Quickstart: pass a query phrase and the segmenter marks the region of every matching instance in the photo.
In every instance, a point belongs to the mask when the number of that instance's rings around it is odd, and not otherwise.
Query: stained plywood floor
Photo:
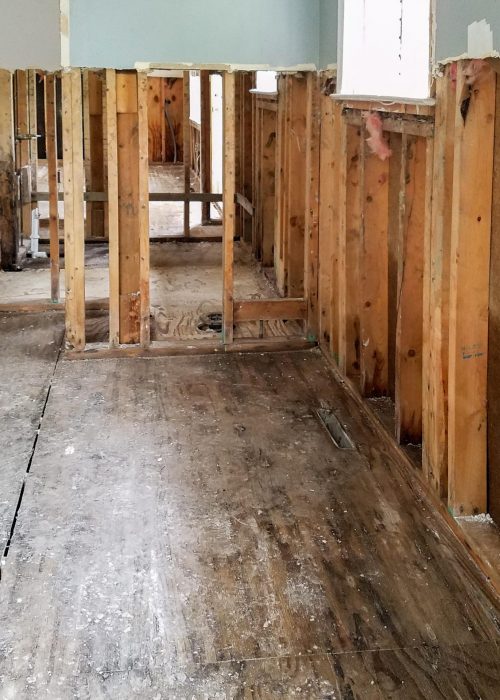
[[[48,389],[62,342],[64,330],[64,319],[61,315],[53,313],[16,316],[5,314],[0,315],[0,558],[7,544],[11,526],[45,402]]]
[[[500,685],[499,609],[488,597],[463,549],[431,509],[415,484],[393,462],[352,403],[330,377],[321,355],[314,352],[234,356],[57,363],[10,551],[3,562],[0,589],[0,698],[108,698],[152,700],[240,698],[431,699],[497,699]],[[332,409],[355,442],[355,450],[337,450],[315,415],[318,407]],[[19,429],[7,420],[5,433]]]
[[[150,285],[152,313],[152,340],[167,340],[172,339],[190,341],[216,338],[215,333],[201,331],[198,326],[206,314],[222,311],[222,243],[202,241],[194,243],[168,242],[151,244],[151,262]],[[0,298],[3,304],[35,303],[39,301],[49,301],[50,273],[48,261],[36,261],[21,272],[0,272]],[[261,299],[278,297],[278,293],[262,272],[244,244],[235,243],[235,299]],[[87,246],[86,254],[85,289],[87,300],[109,299],[109,261],[107,251],[103,246]],[[109,339],[108,312],[88,314],[87,332],[88,342],[105,342]],[[290,337],[303,335],[303,330],[300,324],[292,322],[266,322],[262,330],[265,337]],[[237,338],[258,337],[261,331],[258,323],[239,324],[235,334]],[[61,297],[64,298],[64,271],[61,271]]]

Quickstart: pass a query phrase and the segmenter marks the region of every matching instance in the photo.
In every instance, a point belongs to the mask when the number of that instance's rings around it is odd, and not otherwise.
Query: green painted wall
[[[72,66],[130,68],[138,62],[167,63],[262,65],[273,67],[288,67],[319,63],[320,0],[177,0],[70,0],[70,61]],[[325,53],[329,53],[330,47],[326,45]]]
[[[460,56],[468,52],[468,26],[475,21],[479,22],[484,19],[490,26],[493,33],[493,49],[500,52],[500,0],[436,0],[436,57],[437,61]],[[479,55],[471,55],[471,57],[483,57]]]
[[[337,63],[338,31],[339,5],[338,0],[320,0],[320,26],[319,65],[321,69]]]

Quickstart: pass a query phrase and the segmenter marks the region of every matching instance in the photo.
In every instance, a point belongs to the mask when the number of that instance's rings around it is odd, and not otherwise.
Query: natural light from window
[[[198,124],[201,124],[201,90],[200,75],[198,71],[190,71],[190,120]]]
[[[256,91],[261,92],[275,93],[277,90],[277,73],[274,71],[256,71]]]
[[[344,0],[344,25],[341,61],[341,93],[352,95],[370,95],[405,98],[429,98],[430,30],[430,0]]]

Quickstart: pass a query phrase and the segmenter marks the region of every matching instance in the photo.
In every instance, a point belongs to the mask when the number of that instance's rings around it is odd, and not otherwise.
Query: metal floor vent
[[[325,428],[336,446],[340,449],[347,450],[355,450],[355,444],[347,433],[344,427],[332,411],[325,409],[317,409],[316,413]]]
[[[206,332],[210,331],[218,333],[222,333],[222,329],[223,321],[222,313],[217,312],[214,312],[203,315],[200,319],[200,321],[198,324],[198,330],[202,332]]]

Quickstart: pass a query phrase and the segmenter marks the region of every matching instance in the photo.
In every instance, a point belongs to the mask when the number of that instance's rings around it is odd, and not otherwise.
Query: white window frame
[[[389,91],[388,95],[386,91],[369,90],[359,91],[344,90],[344,34],[345,12],[345,3],[352,0],[339,0],[338,29],[338,50],[337,73],[337,91],[339,97],[345,97],[362,99],[381,98],[396,99],[402,102],[425,102],[430,100],[432,76],[432,68],[434,56],[435,44],[435,20],[436,14],[435,10],[436,0],[429,0],[429,37],[427,70],[426,90],[421,90],[418,95],[416,94],[411,95],[409,90],[401,90]],[[383,12],[383,4],[384,0],[377,0],[382,8],[381,12]],[[360,62],[363,63],[363,57],[360,55]]]

